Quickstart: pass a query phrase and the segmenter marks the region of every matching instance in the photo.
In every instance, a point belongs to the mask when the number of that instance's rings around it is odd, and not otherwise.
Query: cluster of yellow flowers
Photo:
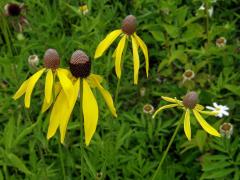
[[[28,79],[26,79],[13,97],[16,100],[25,94],[25,107],[29,109],[31,100],[31,95],[35,85],[44,72],[46,73],[45,88],[45,95],[42,107],[42,112],[47,111],[52,106],[47,136],[48,139],[53,137],[59,127],[61,138],[61,143],[64,143],[64,139],[68,123],[75,104],[79,95],[82,96],[82,108],[84,119],[85,142],[88,146],[94,134],[97,126],[98,116],[98,107],[97,102],[90,88],[98,88],[113,116],[117,117],[116,109],[115,109],[112,97],[108,91],[102,87],[101,83],[103,80],[101,76],[91,73],[91,62],[88,56],[83,51],[78,50],[73,53],[69,63],[70,67],[69,70],[60,68],[60,57],[55,49],[49,49],[45,52],[44,59],[44,68],[39,70]],[[136,33],[136,19],[133,15],[129,15],[123,20],[121,29],[115,30],[108,34],[105,39],[101,41],[96,50],[94,58],[100,58],[117,37],[121,36],[121,38],[114,53],[115,61],[115,69],[117,77],[120,79],[121,75],[122,61],[122,55],[128,41],[131,40],[132,44],[134,72],[134,84],[138,84],[138,76],[140,64],[138,50],[140,46],[145,58],[146,74],[148,78],[149,64],[148,49],[144,42]],[[184,127],[185,134],[189,140],[191,139],[190,116],[191,110],[204,130],[213,135],[220,136],[220,134],[206,122],[200,114],[214,115],[218,112],[211,112],[203,111],[204,107],[198,104],[197,103],[197,94],[194,92],[190,92],[184,97],[183,101],[167,97],[161,97],[165,100],[172,103],[172,104],[161,107],[154,113],[153,117],[155,117],[157,113],[166,108],[178,107],[185,110]]]

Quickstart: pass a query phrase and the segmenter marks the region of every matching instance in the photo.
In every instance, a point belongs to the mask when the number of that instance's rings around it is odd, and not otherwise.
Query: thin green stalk
[[[207,48],[208,48],[210,42],[209,31],[209,15],[208,11],[209,9],[207,1],[205,4],[205,11],[206,19],[205,28],[207,39],[206,49]]]
[[[115,106],[117,104],[119,91],[120,90],[121,78],[121,76],[118,80],[117,86],[115,94],[115,100],[114,98]],[[128,39],[127,39],[125,44],[124,49],[122,56],[121,63],[121,69],[123,75],[123,65],[126,53],[126,52],[128,45]]]
[[[61,168],[62,170],[63,179],[65,180],[66,179],[66,175],[64,165],[64,161],[63,156],[61,143],[59,141],[58,145],[60,157]]]
[[[84,123],[83,114],[83,80],[84,79],[80,78],[80,117],[79,115],[81,126],[81,130],[80,128],[81,134],[81,142],[80,144],[81,148],[80,146],[81,150],[81,180],[84,180],[84,165],[83,167],[84,159],[83,154],[84,148],[83,133],[84,129],[83,127]]]
[[[172,144],[176,136],[181,124],[182,124],[183,116],[184,118],[184,112],[181,118],[178,122],[178,124],[173,134],[167,147],[165,151],[164,152],[163,156],[160,162],[159,163],[158,167],[154,174],[152,178],[152,180],[155,180],[157,175],[158,174],[165,159]]]

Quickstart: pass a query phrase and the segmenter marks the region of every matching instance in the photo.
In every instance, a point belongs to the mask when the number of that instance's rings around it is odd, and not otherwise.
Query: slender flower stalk
[[[67,97],[64,92],[64,90],[60,90],[59,94],[53,107],[50,117],[50,122],[48,130],[47,137],[49,139],[54,136],[58,128],[60,129],[61,143],[64,143],[65,133],[66,135],[67,125],[69,120],[75,104],[77,100],[81,85],[83,89],[80,93],[82,101],[82,106],[81,111],[83,111],[84,124],[85,142],[88,146],[95,132],[97,126],[98,118],[98,105],[96,100],[92,92],[91,88],[95,88],[95,87],[99,90],[112,114],[116,117],[117,116],[115,107],[114,106],[112,98],[109,92],[102,87],[101,84],[102,80],[101,76],[90,73],[91,69],[91,62],[88,56],[81,50],[76,50],[72,55],[70,62],[70,71],[68,74],[68,76],[71,80],[73,84],[73,91],[72,96],[70,100],[70,104],[66,103]]]
[[[138,50],[139,46],[142,50],[145,57],[146,70],[146,74],[148,78],[149,63],[148,50],[146,45],[142,39],[136,34],[136,29],[137,25],[135,16],[131,15],[129,15],[123,20],[121,29],[118,29],[113,31],[106,36],[104,40],[101,41],[96,50],[94,58],[96,59],[102,56],[103,54],[109,47],[114,41],[117,37],[121,36],[121,38],[114,53],[115,59],[115,71],[118,78],[119,79],[120,79],[122,72],[121,62],[123,57],[122,56],[124,48],[126,44],[126,41],[131,40],[132,42],[133,59],[134,71],[134,84],[138,84],[138,76],[140,64]]]
[[[60,68],[59,67],[60,62],[60,58],[56,50],[54,49],[49,49],[45,52],[44,59],[44,67],[39,70],[28,79],[24,81],[18,90],[13,97],[14,101],[15,100],[19,98],[24,94],[25,94],[25,107],[29,109],[31,101],[31,96],[36,83],[45,71],[46,72],[45,89],[45,94],[44,101],[42,109],[42,112],[46,111],[49,108],[53,101],[53,88],[54,86],[58,86],[60,85],[68,99],[71,99],[72,90],[73,86],[71,81],[70,80],[66,75],[67,70]],[[55,82],[55,76],[57,76],[58,77],[59,83]]]

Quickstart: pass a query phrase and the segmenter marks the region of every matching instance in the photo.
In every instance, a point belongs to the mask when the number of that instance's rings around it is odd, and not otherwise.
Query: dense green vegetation
[[[152,120],[152,114],[144,113],[143,108],[145,104],[150,104],[156,109],[167,104],[160,96],[176,97],[181,100],[188,91],[196,91],[199,96],[199,104],[206,106],[212,106],[213,102],[229,107],[229,116],[217,117],[203,115],[207,122],[219,131],[223,123],[231,123],[233,127],[233,134],[225,136],[221,130],[222,137],[211,136],[202,129],[193,115],[191,117],[192,141],[188,141],[182,124],[155,179],[215,179],[240,180],[240,141],[239,137],[240,119],[240,72],[240,0],[194,0],[190,1],[176,0],[90,0],[86,1],[68,0],[27,0],[16,2],[25,4],[18,16],[7,16],[3,6],[13,1],[1,0],[0,7],[0,179],[65,179],[80,179],[82,174],[86,179],[151,179],[156,170],[168,144],[182,115],[182,110],[178,108],[163,110]],[[16,101],[11,98],[23,82],[43,66],[43,54],[49,47],[57,50],[61,58],[61,67],[68,68],[70,58],[73,52],[78,49],[84,50],[92,60],[92,73],[100,75],[104,78],[103,85],[112,95],[114,99],[118,81],[115,71],[113,54],[119,40],[114,42],[100,58],[94,60],[95,51],[98,45],[110,31],[121,28],[122,21],[128,14],[133,14],[137,19],[137,33],[147,45],[150,65],[148,78],[146,77],[144,55],[139,49],[140,65],[138,85],[133,85],[133,65],[132,48],[130,42],[125,53],[118,99],[115,105],[118,117],[114,119],[99,92],[94,90],[100,111],[97,129],[89,145],[82,144],[79,115],[79,101],[75,107],[69,122],[64,144],[60,144],[60,135],[58,131],[51,140],[46,139],[51,110],[41,114],[41,108],[44,97],[44,76],[40,79],[33,91],[30,109],[24,108],[24,96]],[[34,54],[39,57],[39,64],[31,66],[28,62],[29,56]],[[196,75],[189,80],[182,75],[189,69]],[[86,14],[78,7],[82,4],[86,4],[89,10]]]

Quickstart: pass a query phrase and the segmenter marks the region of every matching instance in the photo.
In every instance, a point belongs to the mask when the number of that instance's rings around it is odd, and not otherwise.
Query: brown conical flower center
[[[53,69],[54,70],[58,68],[60,64],[60,58],[56,50],[54,49],[49,49],[45,52],[44,57],[44,66],[49,69]]]
[[[183,100],[183,104],[186,108],[193,109],[196,105],[198,101],[198,94],[196,92],[192,91],[188,93],[184,96]]]
[[[5,10],[7,15],[12,16],[16,16],[20,15],[21,11],[21,9],[20,5],[19,5],[15,3],[8,3],[7,5],[6,3]]]
[[[70,62],[70,70],[73,75],[74,76],[78,78],[85,78],[89,76],[91,69],[91,62],[89,58],[84,52],[80,50],[76,50],[72,55]]]
[[[128,15],[122,22],[122,26],[121,28],[124,33],[128,35],[132,35],[136,30],[137,25],[136,21],[136,17],[132,15]]]

